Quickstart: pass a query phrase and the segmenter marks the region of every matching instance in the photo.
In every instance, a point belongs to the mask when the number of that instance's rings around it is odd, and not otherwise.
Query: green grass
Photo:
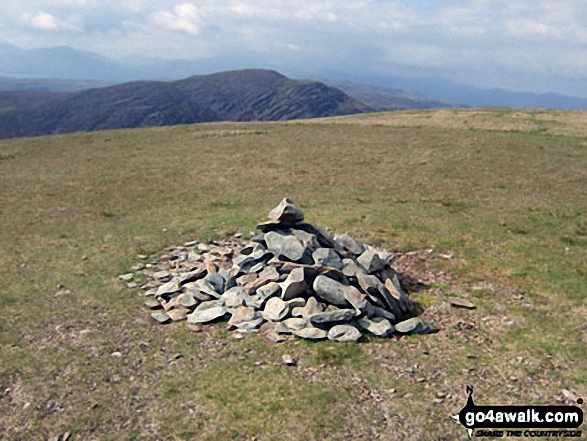
[[[78,439],[346,439],[353,436],[362,439],[456,439],[465,433],[450,417],[465,404],[464,386],[474,384],[479,403],[554,404],[565,388],[586,399],[587,245],[587,169],[585,113],[484,109],[390,113],[287,123],[210,124],[8,140],[0,143],[0,270],[2,275],[0,335],[0,439],[45,439],[69,431]],[[192,335],[183,325],[157,326],[150,322],[139,295],[116,279],[137,262],[137,254],[151,254],[191,239],[220,238],[240,230],[247,235],[286,194],[303,208],[307,220],[338,232],[350,231],[365,241],[400,252],[434,247],[437,254],[453,253],[453,259],[436,258],[432,269],[452,274],[455,280],[412,295],[444,329],[435,335],[397,340],[369,339],[361,345],[312,344],[299,340],[274,346],[255,336],[237,341],[218,324],[210,331]],[[453,294],[470,298],[479,308],[474,311],[437,309]],[[297,368],[281,366],[281,356],[287,352],[299,359]],[[432,402],[439,389],[451,395],[441,405]],[[169,362],[179,352],[184,358]],[[54,296],[64,289],[71,294]],[[121,358],[109,356],[119,350]]]

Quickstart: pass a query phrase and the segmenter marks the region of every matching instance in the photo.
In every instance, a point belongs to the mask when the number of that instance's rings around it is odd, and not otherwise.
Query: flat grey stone
[[[163,308],[163,307],[160,303],[160,302],[154,299],[149,299],[144,302],[145,306],[152,310],[158,310]]]
[[[233,327],[241,329],[250,330],[256,329],[265,321],[257,311],[253,308],[248,307],[244,306],[239,306],[234,312],[228,323],[230,327]]]
[[[302,244],[306,248],[312,250],[316,249],[320,247],[320,245],[315,235],[302,230],[293,229],[291,232]]]
[[[312,234],[317,238],[318,242],[322,247],[331,248],[336,248],[337,246],[336,242],[332,238],[328,232],[322,228],[313,225],[308,223],[300,222],[295,225],[296,230],[300,230]]]
[[[310,297],[306,302],[305,307],[297,307],[293,308],[292,313],[292,317],[300,317],[307,318],[311,315],[323,312],[325,308],[323,304],[319,303],[314,297]]]
[[[188,314],[189,314],[190,310],[186,308],[182,307],[177,307],[172,310],[168,311],[167,314],[172,321],[177,322],[181,321],[186,320]]]
[[[357,288],[351,285],[352,286],[344,286],[343,291],[344,289],[344,295],[346,300],[360,313],[366,312],[367,308],[367,296],[359,291]]]
[[[281,288],[281,298],[286,301],[295,298],[305,292],[307,288],[307,285],[305,279],[305,273],[303,268],[295,268],[290,272],[285,281],[279,284]]]
[[[311,324],[317,327],[322,327],[334,325],[338,324],[342,324],[351,322],[356,316],[355,310],[349,309],[340,309],[335,311],[327,311],[320,313],[312,315],[308,318]]]
[[[280,322],[286,327],[293,332],[308,327],[309,323],[308,319],[304,318],[290,318]]]
[[[186,292],[181,294],[177,297],[176,305],[179,306],[186,308],[193,308],[197,306],[200,302],[190,293]]]
[[[332,279],[322,275],[318,275],[313,284],[313,288],[318,298],[326,302],[326,303],[344,307],[349,305],[345,297],[344,285]]]
[[[343,264],[342,260],[335,250],[328,248],[318,248],[313,252],[312,257],[315,264],[322,265],[340,270],[343,268]]]
[[[292,200],[288,198],[284,198],[278,205],[270,211],[268,216],[269,220],[274,221],[299,222],[303,221],[304,217],[303,213],[300,209],[296,207]]]
[[[359,330],[354,327],[350,325],[336,325],[329,330],[327,335],[328,339],[339,342],[355,342],[359,340],[362,336]]]
[[[273,297],[268,300],[262,313],[264,318],[269,321],[279,321],[283,319],[288,314],[289,310],[288,305],[281,299],[277,297]]]
[[[269,251],[279,257],[284,257],[292,261],[300,261],[304,256],[306,249],[300,241],[292,234],[287,234],[271,231],[265,234],[265,238]]]
[[[213,288],[215,292],[219,293],[219,294],[224,292],[225,279],[217,272],[215,273],[211,273],[207,274],[204,280],[208,282]]]
[[[198,308],[193,312],[187,316],[188,323],[193,324],[208,323],[217,320],[223,319],[228,313],[227,309],[222,306],[216,306],[211,308],[202,310],[198,310]]]
[[[119,274],[118,278],[123,281],[128,281],[132,280],[134,276],[133,273],[126,273],[128,274],[120,275]]]
[[[181,289],[176,280],[172,280],[162,285],[158,288],[156,294],[154,294],[158,297],[175,293],[179,291]]]
[[[259,274],[259,278],[265,278],[269,281],[275,282],[279,280],[281,276],[281,275],[274,266],[266,266]]]
[[[252,306],[258,309],[263,309],[267,301],[273,297],[279,296],[281,292],[281,288],[279,284],[274,282],[271,282],[257,289],[254,295],[250,296],[245,299],[247,306]]]
[[[326,339],[328,335],[327,331],[318,328],[312,327],[307,327],[293,332],[293,334],[298,337],[314,341],[317,341]]]
[[[403,321],[396,324],[395,328],[398,333],[405,334],[426,334],[432,331],[428,323],[418,317],[414,317]]]
[[[334,241],[340,246],[346,250],[351,252],[357,256],[362,254],[365,250],[365,246],[355,238],[348,232],[341,235],[334,236]]]
[[[367,308],[367,317],[371,319],[375,318],[380,317],[384,318],[388,320],[392,323],[396,323],[398,319],[395,314],[383,308],[368,303]]]
[[[207,271],[204,265],[201,265],[200,267],[192,271],[182,274],[178,278],[178,285],[183,286],[188,283],[193,282],[202,278],[207,275]]]
[[[357,258],[357,262],[365,269],[367,273],[371,274],[381,270],[388,264],[384,261],[373,247],[367,247],[365,251]]]
[[[476,309],[476,306],[468,300],[457,297],[451,297],[448,299],[451,306],[459,308],[472,309]]]
[[[205,279],[201,279],[194,282],[194,286],[201,292],[211,297],[216,299],[220,298],[221,294],[217,292],[213,285]]]
[[[366,330],[375,335],[379,337],[389,337],[395,330],[394,326],[390,322],[390,321],[382,317],[375,317],[371,319],[365,317],[357,320],[357,324],[361,329]]]
[[[365,269],[360,266],[355,260],[346,258],[342,260],[343,264],[342,273],[347,277],[358,277],[359,274],[366,274]]]
[[[390,308],[394,311],[396,304],[386,289],[384,285],[376,276],[363,273],[357,273],[357,281],[362,290],[367,294],[372,302],[377,306]]]
[[[151,314],[151,317],[156,321],[161,324],[165,324],[171,322],[171,320],[168,315],[164,312],[155,312]]]

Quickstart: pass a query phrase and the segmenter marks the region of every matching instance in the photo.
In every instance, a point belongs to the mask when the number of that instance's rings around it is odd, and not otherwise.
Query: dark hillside
[[[0,138],[66,133],[72,132],[223,121],[272,121],[322,117],[366,112],[373,109],[338,90],[316,81],[291,80],[276,72],[263,70],[246,70],[226,72],[203,76],[196,76],[173,82],[141,81],[72,93],[63,98],[0,114]]]

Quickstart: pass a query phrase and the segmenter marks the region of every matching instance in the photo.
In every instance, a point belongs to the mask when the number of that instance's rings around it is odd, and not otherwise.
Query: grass
[[[453,109],[368,115],[283,123],[210,124],[8,140],[0,142],[0,270],[2,275],[0,339],[0,439],[44,439],[71,431],[75,439],[374,439],[457,439],[466,432],[448,417],[466,404],[465,385],[474,384],[478,404],[555,404],[565,389],[587,397],[586,361],[587,283],[587,155],[586,113],[514,109]],[[137,254],[151,254],[192,239],[221,238],[238,230],[247,234],[285,194],[293,198],[304,210],[307,220],[338,232],[349,230],[366,241],[399,252],[430,248],[452,258],[435,258],[430,269],[453,275],[452,283],[440,283],[412,296],[427,308],[425,313],[444,329],[435,335],[394,340],[369,339],[361,345],[310,344],[300,340],[273,346],[254,336],[237,341],[219,325],[195,335],[182,325],[160,326],[151,323],[137,291],[128,289],[116,278],[137,262]],[[479,308],[473,311],[442,308],[452,294],[470,298]],[[281,366],[281,356],[287,352],[298,358],[298,367]],[[433,402],[439,390],[448,394],[442,403]]]

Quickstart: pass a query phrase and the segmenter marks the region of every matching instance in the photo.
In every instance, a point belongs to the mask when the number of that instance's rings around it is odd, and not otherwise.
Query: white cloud
[[[39,11],[40,12],[32,13],[26,12],[22,14],[22,21],[32,28],[44,31],[57,31],[64,30],[77,31],[81,30],[80,26],[83,19],[77,14],[70,15],[67,20],[62,20],[50,13]]]
[[[191,35],[196,36],[200,34],[201,11],[192,3],[184,3],[178,5],[173,8],[173,12],[165,11],[158,11],[151,14],[150,19],[155,25],[168,30],[185,32]]]
[[[462,75],[479,71],[510,72],[511,76],[569,74],[587,76],[584,62],[587,58],[587,10],[584,0],[444,0],[440,2],[423,2],[408,0],[175,0],[1,0],[0,5],[0,40],[28,47],[38,46],[40,40],[46,45],[70,45],[81,49],[95,50],[115,57],[136,54],[178,58],[189,56],[227,58],[238,55],[252,64],[271,60],[281,66],[298,66],[301,61],[309,69],[351,69],[386,72],[399,65]]]

